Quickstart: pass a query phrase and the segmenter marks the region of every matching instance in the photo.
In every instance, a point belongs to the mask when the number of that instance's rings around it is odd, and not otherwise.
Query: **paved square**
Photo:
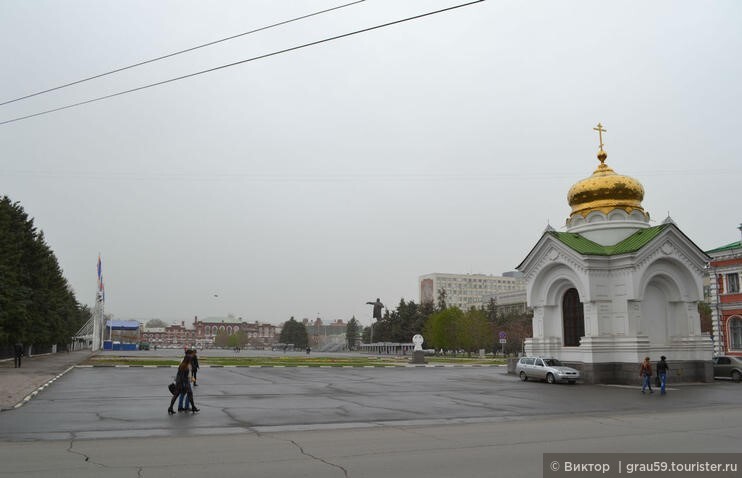
[[[742,416],[739,412],[740,385],[729,382],[671,385],[667,396],[640,394],[639,388],[522,382],[499,367],[463,368],[202,368],[195,394],[201,413],[168,415],[169,394],[166,387],[175,371],[169,368],[75,368],[21,408],[0,414],[1,459],[13,462],[0,476],[66,476],[94,476],[104,468],[113,476],[161,476],[200,476],[213,470],[224,476],[283,476],[287,473],[312,476],[445,476],[456,472],[456,466],[490,477],[495,466],[513,476],[540,476],[541,454],[547,451],[737,451],[742,432]],[[245,474],[245,469],[262,472]]]

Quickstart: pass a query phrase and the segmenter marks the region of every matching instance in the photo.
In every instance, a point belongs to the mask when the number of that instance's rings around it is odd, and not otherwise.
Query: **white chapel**
[[[639,363],[648,355],[654,364],[663,355],[667,357],[677,381],[711,381],[712,340],[701,332],[697,303],[703,299],[703,274],[709,257],[685,235],[669,217],[660,225],[650,226],[648,213],[641,207],[645,189],[637,180],[617,173],[605,163],[607,155],[603,148],[603,126],[599,123],[595,130],[600,134],[599,165],[591,176],[574,184],[566,195],[572,210],[563,233],[548,227],[518,268],[526,277],[528,305],[533,308],[533,338],[526,339],[525,348],[527,355],[555,357],[581,370],[587,383],[637,383]]]

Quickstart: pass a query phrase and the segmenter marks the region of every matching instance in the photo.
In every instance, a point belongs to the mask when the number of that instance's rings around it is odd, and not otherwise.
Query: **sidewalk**
[[[15,405],[23,401],[25,397],[67,370],[72,366],[83,361],[92,354],[89,350],[66,353],[47,354],[28,357],[22,357],[22,368],[14,368],[13,359],[0,361],[0,410],[12,409]]]

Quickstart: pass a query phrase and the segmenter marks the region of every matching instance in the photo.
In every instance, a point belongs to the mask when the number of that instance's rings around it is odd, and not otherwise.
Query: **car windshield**
[[[555,359],[544,359],[544,362],[546,366],[561,366],[563,365],[559,360]]]

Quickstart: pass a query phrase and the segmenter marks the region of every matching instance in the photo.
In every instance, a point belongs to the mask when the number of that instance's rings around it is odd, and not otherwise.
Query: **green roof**
[[[719,247],[705,252],[707,253],[707,254],[732,250],[742,248],[742,241],[737,241],[724,246]]]
[[[610,246],[603,246],[590,240],[579,234],[574,233],[551,231],[548,233],[572,249],[584,255],[591,255],[608,256],[617,255],[635,252],[641,249],[664,230],[668,225],[663,223],[662,225],[640,230],[631,235],[617,244]]]

